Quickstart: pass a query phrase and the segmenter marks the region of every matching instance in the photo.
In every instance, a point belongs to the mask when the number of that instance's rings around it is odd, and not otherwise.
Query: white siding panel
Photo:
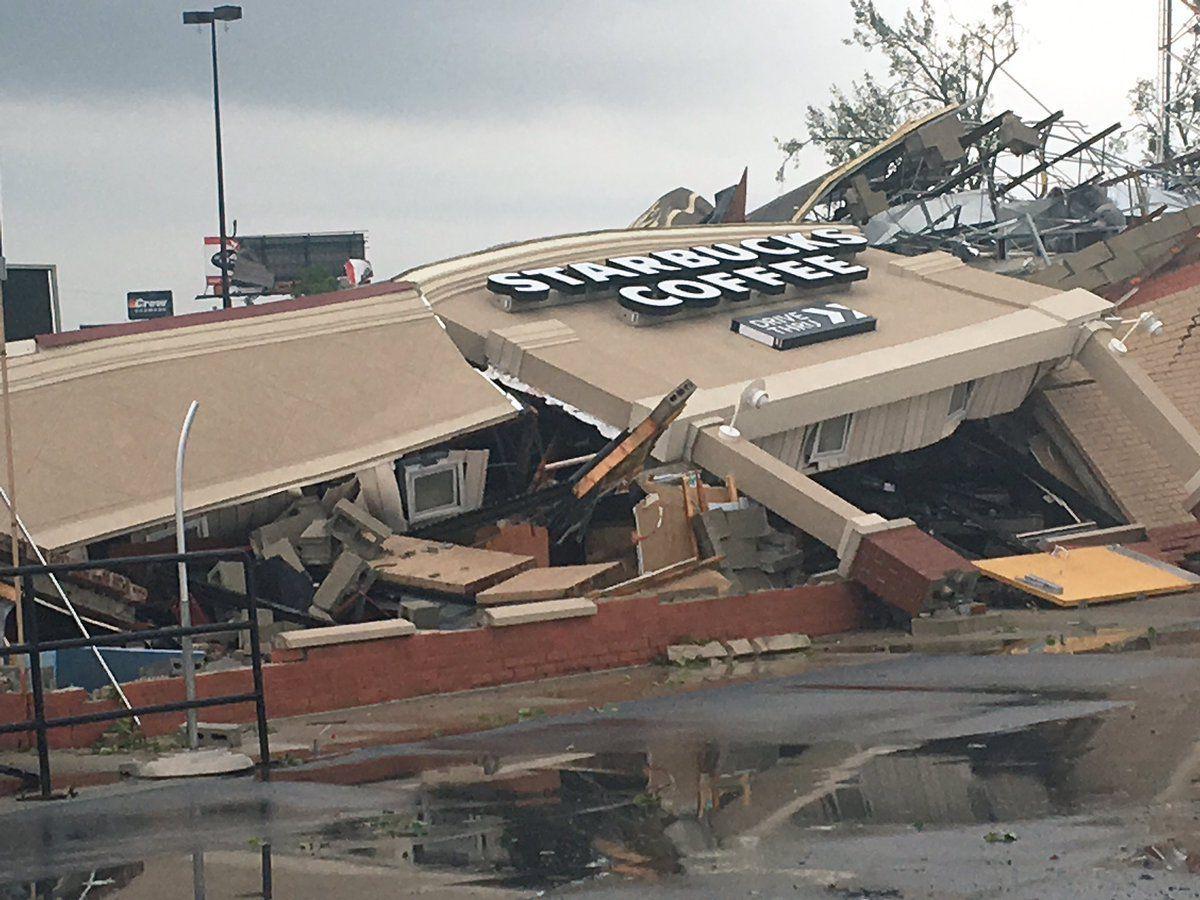
[[[846,451],[839,457],[822,460],[821,469],[834,468],[928,446],[950,435],[960,421],[949,417],[952,387],[897,402],[855,411]],[[1013,411],[1022,403],[1032,388],[1037,371],[1037,366],[1029,366],[976,380],[968,404],[966,419],[980,419]],[[803,447],[806,425],[759,439],[754,443],[793,468],[804,469]]]

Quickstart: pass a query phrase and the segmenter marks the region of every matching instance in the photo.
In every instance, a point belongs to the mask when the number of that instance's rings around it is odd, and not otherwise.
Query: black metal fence
[[[0,578],[20,578],[25,643],[0,647],[0,656],[18,654],[26,656],[35,717],[25,721],[0,724],[0,735],[36,731],[40,791],[43,799],[52,798],[49,752],[47,733],[51,729],[248,702],[255,702],[260,759],[259,768],[263,780],[269,780],[269,749],[253,559],[245,550],[212,550],[173,554],[163,554],[96,560],[80,563],[54,563],[0,568]],[[117,570],[145,564],[211,563],[236,560],[242,564],[246,589],[245,607],[248,621],[169,627],[49,641],[39,641],[33,577],[97,569]],[[201,698],[51,718],[46,717],[45,694],[39,653],[51,650],[116,646],[150,640],[170,639],[245,630],[249,631],[253,686],[253,692]]]

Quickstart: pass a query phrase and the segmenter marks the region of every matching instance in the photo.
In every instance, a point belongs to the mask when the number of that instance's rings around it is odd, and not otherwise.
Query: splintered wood
[[[394,535],[382,544],[385,555],[371,563],[381,581],[394,585],[464,597],[472,597],[479,592],[534,566],[534,557]]]
[[[617,562],[527,569],[500,583],[476,594],[476,602],[481,606],[556,599],[578,596],[594,588],[605,587],[619,579],[620,566]]]

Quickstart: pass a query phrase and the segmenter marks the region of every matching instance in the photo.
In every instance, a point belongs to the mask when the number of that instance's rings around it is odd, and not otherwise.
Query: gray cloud
[[[799,131],[805,105],[823,100],[829,84],[857,74],[868,60],[840,42],[850,25],[843,0],[505,2],[286,2],[245,0],[246,18],[220,35],[229,209],[243,233],[366,228],[372,261],[380,275],[495,243],[570,231],[625,225],[660,193],[682,184],[710,194],[750,167],[750,204],[764,203],[780,189],[771,179],[779,158],[771,138]],[[0,174],[3,178],[6,253],[12,261],[57,262],[67,324],[119,320],[126,290],[170,288],[182,299],[203,285],[202,237],[216,229],[207,35],[181,25],[183,2],[0,0]],[[1024,7],[1027,37],[1017,74],[1047,100],[1088,121],[1122,115],[1125,90],[1136,74],[1153,70],[1154,18],[1123,3],[1071,1]],[[1032,102],[1003,84],[1001,102],[1032,113]],[[1063,40],[1081,17],[1094,25],[1087,42]],[[821,169],[820,155],[809,153],[790,187]],[[959,0],[958,15],[978,15],[991,0]],[[1145,43],[1144,60],[1129,53]]]

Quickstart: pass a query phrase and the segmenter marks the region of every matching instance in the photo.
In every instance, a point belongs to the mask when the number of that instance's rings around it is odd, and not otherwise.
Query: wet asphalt
[[[414,744],[369,748],[276,771],[269,785],[245,777],[107,786],[56,803],[6,802],[0,808],[0,897],[194,897],[193,860],[203,860],[204,896],[262,896],[265,868],[275,897],[575,894],[657,896],[969,897],[1200,896],[1200,836],[1195,834],[1200,773],[1200,659],[1151,651],[1088,656],[895,656],[818,669],[801,675],[739,683],[553,717],[530,709],[527,720],[508,727]]]

